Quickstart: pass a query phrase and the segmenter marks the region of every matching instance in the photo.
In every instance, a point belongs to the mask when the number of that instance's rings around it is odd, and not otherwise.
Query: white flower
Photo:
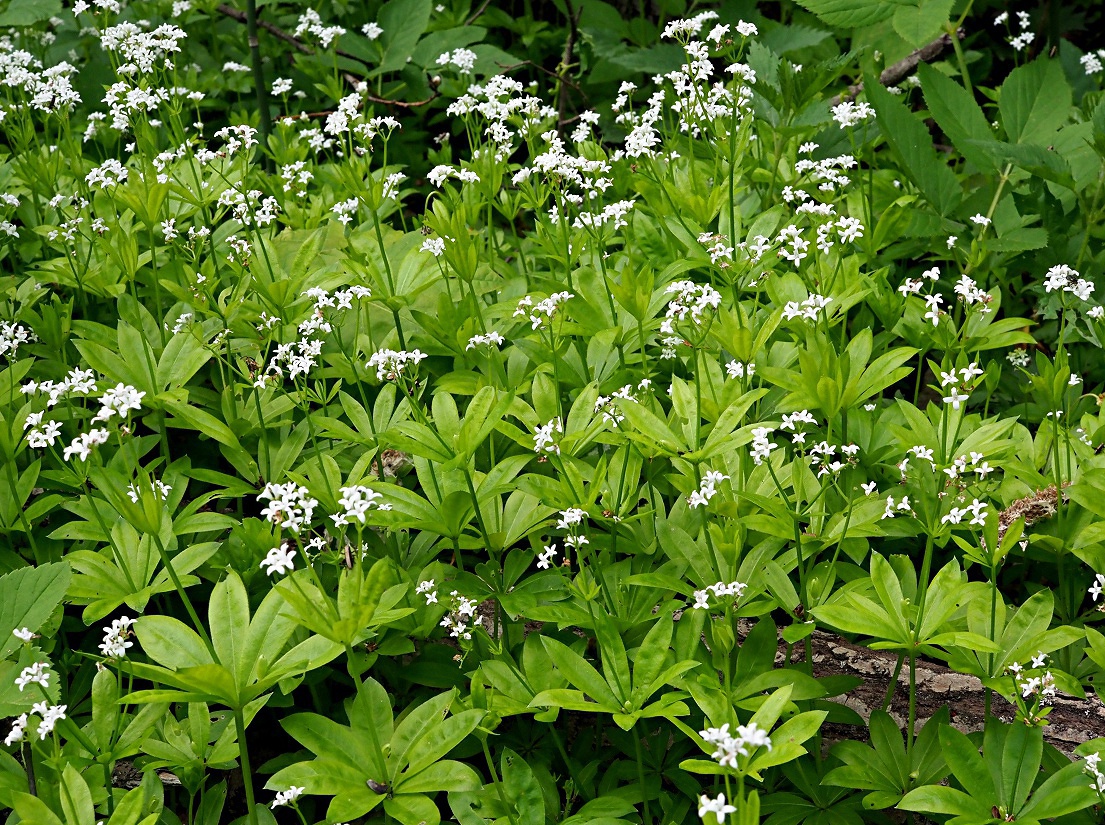
[[[857,103],[850,101],[845,101],[831,109],[833,120],[838,123],[841,129],[850,127],[869,118],[874,118],[876,114],[874,109],[866,102]]]
[[[28,628],[24,627],[13,630],[13,634],[23,642],[29,642],[36,636]]]
[[[548,569],[551,565],[552,560],[557,554],[557,549],[555,544],[543,546],[543,550],[538,556],[537,569]]]
[[[435,238],[426,238],[420,247],[420,251],[427,252],[436,257],[440,257],[445,250],[445,240],[440,237]]]
[[[369,40],[376,40],[385,31],[375,22],[371,22],[362,26],[362,32]]]
[[[257,497],[260,500],[269,502],[262,511],[262,516],[273,523],[297,533],[305,525],[309,524],[318,501],[310,496],[308,490],[291,482],[284,484],[276,484],[269,482]]]
[[[489,347],[500,346],[505,342],[505,338],[495,330],[485,334],[479,334],[472,336],[469,340],[465,349],[470,350],[478,346],[487,346]]]
[[[695,508],[706,505],[716,494],[716,484],[723,480],[731,478],[718,471],[709,470],[704,473],[699,489],[692,492],[688,498],[688,503],[691,508]]]
[[[368,361],[368,366],[376,369],[377,380],[395,380],[402,375],[409,364],[416,365],[429,356],[417,349],[410,352],[384,349],[373,354]]]
[[[706,795],[700,795],[698,814],[704,821],[711,814],[716,816],[716,822],[720,825],[724,822],[727,815],[737,811],[736,807],[726,802],[725,794],[721,793],[716,799],[712,799]]]
[[[297,551],[289,549],[287,544],[282,544],[281,546],[270,549],[266,557],[260,563],[261,568],[270,576],[274,573],[282,573],[289,572],[294,569],[293,559]]]
[[[48,662],[38,662],[23,669],[19,677],[16,678],[14,683],[22,693],[29,684],[38,684],[44,688],[48,687],[50,672],[44,669],[50,666]]]
[[[563,430],[562,420],[558,417],[544,425],[538,425],[535,429],[534,438],[535,444],[534,449],[536,453],[546,452],[560,454],[560,446],[554,442],[556,437],[553,433],[562,434]]]
[[[432,579],[419,583],[416,588],[416,594],[424,595],[427,605],[437,603],[438,598],[435,581]]]
[[[11,730],[4,741],[5,746],[9,746],[23,741],[25,730],[29,721],[27,713],[23,713],[13,721]]]
[[[42,719],[38,727],[37,732],[40,740],[44,740],[46,736],[53,732],[57,722],[66,719],[67,705],[59,705],[46,708],[44,702],[35,704]]]
[[[271,804],[272,809],[282,806],[294,804],[299,797],[306,791],[304,787],[291,786],[288,790],[284,791],[278,792],[275,799]]]
[[[1105,575],[1097,574],[1093,585],[1088,590],[1088,594],[1092,596],[1092,600],[1096,602],[1098,598],[1102,593],[1105,588]]]
[[[391,507],[386,504],[380,504],[375,500],[383,498],[383,494],[364,486],[357,485],[340,488],[342,495],[338,504],[344,509],[341,513],[330,516],[338,527],[344,526],[352,521],[356,521],[363,525],[368,511],[374,507],[381,510],[387,510]]]
[[[111,625],[104,628],[104,638],[99,648],[103,657],[117,659],[126,656],[126,650],[134,645],[128,638],[130,634],[130,628],[137,620],[125,616],[112,621]]]
[[[977,213],[969,219],[977,225],[984,227],[990,225],[991,221],[988,217],[985,216],[980,213]]]

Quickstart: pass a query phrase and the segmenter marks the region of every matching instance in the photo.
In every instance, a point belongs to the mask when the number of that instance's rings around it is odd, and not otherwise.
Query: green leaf
[[[574,651],[562,643],[549,637],[542,636],[541,640],[549,656],[557,668],[570,683],[588,695],[597,702],[606,704],[611,707],[618,707],[620,704],[606,681],[593,666]]]
[[[893,28],[908,43],[917,49],[930,42],[941,33],[947,23],[955,0],[926,0],[915,6],[901,6],[894,13],[892,21]]]
[[[70,582],[71,572],[69,565],[64,562],[55,562],[14,570],[0,577],[0,659],[7,659],[22,643],[12,632],[25,627],[32,632],[37,632],[53,613],[64,597]]]
[[[508,801],[517,811],[517,825],[545,825],[545,807],[543,795],[532,770],[526,761],[509,748],[504,748],[502,759],[502,778]]]
[[[176,669],[212,664],[213,660],[203,641],[197,633],[180,621],[172,617],[160,615],[143,616],[136,622],[134,627],[143,651],[152,659],[165,667]]]
[[[209,604],[209,632],[219,662],[234,675],[239,688],[245,688],[244,679],[238,678],[244,667],[244,650],[250,628],[248,596],[244,585],[236,572],[231,571],[213,590]],[[279,651],[267,651],[271,656]]]
[[[1068,121],[1072,102],[1072,91],[1066,79],[1060,62],[1042,55],[1032,62],[1014,69],[1000,87],[999,106],[1002,125],[1010,141],[1016,143],[1033,143],[1044,145]]]
[[[889,18],[895,13],[897,4],[888,0],[799,0],[801,5],[815,14],[829,26],[846,29],[873,25]]]
[[[974,799],[997,801],[997,795],[992,776],[977,748],[967,736],[950,726],[940,728],[939,736],[949,768],[963,787],[969,789]]]
[[[4,12],[0,13],[0,27],[26,27],[33,26],[48,20],[52,17],[62,15],[62,6],[60,0],[11,0]]]
[[[89,788],[81,774],[71,765],[66,765],[64,769],[59,794],[63,813],[66,819],[67,825],[95,825],[95,813]]]
[[[983,172],[996,173],[998,168],[991,155],[982,148],[989,142],[995,142],[993,133],[984,113],[971,94],[961,85],[923,62],[917,66],[926,105],[930,112],[949,140],[963,155]]]
[[[970,821],[989,823],[994,820],[990,814],[992,805],[956,789],[933,785],[929,785],[913,790],[905,796],[897,807],[902,810],[970,817]]]
[[[380,64],[370,75],[374,75],[402,68],[405,64],[428,25],[431,12],[431,0],[390,0],[378,9],[377,22],[384,31],[379,40],[383,46],[383,54]]]
[[[1043,749],[1043,728],[1014,724],[1007,728],[1001,764],[1002,801],[1008,810],[1017,811],[1023,806],[1039,773]]]
[[[865,81],[866,95],[877,113],[878,120],[889,145],[899,160],[900,171],[908,177],[941,215],[949,215],[961,201],[961,187],[955,175],[942,159],[937,158],[928,129],[909,109],[881,86],[875,78],[867,77]]]
[[[27,793],[20,792],[12,794],[13,806],[21,821],[38,825],[75,825],[75,823],[63,823],[42,800]]]

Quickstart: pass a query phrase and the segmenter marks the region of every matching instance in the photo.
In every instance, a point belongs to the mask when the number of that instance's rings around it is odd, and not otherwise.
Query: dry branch
[[[952,47],[953,42],[950,34],[946,33],[888,67],[880,74],[879,79],[880,83],[885,86],[893,86],[915,71],[920,62],[931,62],[941,56],[948,48]],[[832,105],[837,105],[844,101],[853,100],[864,89],[863,81],[849,87],[847,92],[833,98]],[[961,42],[966,35],[964,28],[958,28],[956,34]]]

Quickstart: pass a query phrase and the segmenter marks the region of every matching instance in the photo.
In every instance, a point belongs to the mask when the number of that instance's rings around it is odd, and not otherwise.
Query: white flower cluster
[[[748,757],[758,749],[762,747],[768,751],[772,750],[772,742],[766,731],[762,729],[753,721],[746,726],[742,725],[737,726],[735,736],[730,734],[728,722],[719,728],[708,728],[698,733],[708,744],[715,746],[715,751],[711,755],[722,767],[738,768],[738,757]]]
[[[137,620],[124,616],[112,621],[110,625],[104,628],[104,638],[99,647],[102,656],[106,658],[117,659],[125,657],[127,649],[134,645],[129,639],[132,634],[130,629]]]
[[[172,70],[173,64],[170,55],[180,52],[180,43],[187,35],[181,28],[170,24],[162,24],[152,31],[147,31],[138,24],[131,22],[122,22],[116,25],[105,28],[100,37],[101,46],[104,50],[117,53],[122,61],[117,71],[120,75],[150,74],[157,70]]]
[[[845,445],[833,445],[823,440],[810,447],[811,465],[817,468],[817,478],[827,475],[837,476],[843,469],[857,464],[858,445],[853,443]],[[835,456],[838,451],[841,453],[842,459],[836,459]]]
[[[264,559],[260,562],[260,566],[268,576],[279,573],[291,572],[294,568],[294,558],[296,551],[290,548],[287,543],[283,543],[279,546],[270,549]]]
[[[533,438],[535,442],[534,451],[539,454],[544,452],[560,455],[560,446],[556,442],[556,435],[564,434],[562,419],[558,417],[543,425],[536,425]]]
[[[554,543],[550,545],[544,545],[542,551],[538,555],[538,559],[536,565],[538,569],[550,569],[552,561],[557,554],[557,545]]]
[[[441,626],[449,630],[451,637],[470,641],[473,628],[482,626],[482,617],[476,616],[477,600],[465,598],[455,590],[450,593],[451,599],[450,611],[445,615],[440,623]]]
[[[784,317],[789,321],[799,317],[810,322],[816,321],[819,315],[833,299],[815,293],[810,295],[801,302],[790,301],[785,304],[783,310]]]
[[[746,364],[735,360],[731,360],[725,366],[728,377],[738,379],[751,378],[755,373],[755,364],[750,362]]]
[[[612,392],[611,396],[597,396],[594,408],[595,414],[602,413],[603,423],[609,423],[616,429],[625,417],[621,412],[618,405],[618,401],[627,401],[635,403],[639,403],[634,392],[646,390],[651,384],[650,379],[645,378],[635,388],[630,383]]]
[[[958,281],[952,289],[968,307],[978,306],[978,312],[985,314],[992,311],[988,304],[994,299],[991,294],[979,288],[976,281],[963,273]]]
[[[469,169],[457,168],[445,164],[441,164],[434,167],[427,176],[427,180],[436,187],[440,188],[444,182],[450,178],[455,178],[462,183],[476,183],[481,182],[478,174]]]
[[[157,479],[151,479],[151,488],[155,497],[163,500],[167,499],[172,487]],[[133,503],[137,503],[141,495],[141,490],[137,483],[131,482],[127,488],[127,495]]]
[[[66,719],[67,705],[48,706],[46,700],[33,704],[31,713],[39,716],[41,720],[36,731],[40,740],[44,740],[54,729],[58,721]],[[24,740],[25,730],[29,723],[29,715],[25,712],[15,719],[11,730],[3,742],[7,747]]]
[[[1015,662],[1005,669],[1013,676],[1016,687],[1020,693],[1022,699],[1036,698],[1040,705],[1049,705],[1054,699],[1057,693],[1054,677],[1050,670],[1045,670],[1039,675],[1029,675],[1027,671],[1036,671],[1043,670],[1047,665],[1047,655],[1040,651],[1027,666]]]
[[[44,688],[48,687],[51,673],[45,669],[49,667],[49,662],[37,662],[23,669],[21,673],[15,680],[14,683],[22,693],[26,687],[31,684],[37,684]]]
[[[346,29],[340,26],[325,26],[318,12],[312,9],[307,9],[298,19],[297,27],[294,31],[295,37],[302,37],[308,34],[317,39],[319,46],[324,49],[329,48],[333,41],[346,33]]]
[[[875,118],[876,112],[867,102],[844,101],[831,108],[832,119],[843,129],[851,127],[865,120]]]
[[[757,466],[761,465],[765,459],[769,457],[772,450],[777,449],[779,445],[772,442],[768,437],[774,430],[774,428],[768,427],[757,427],[752,430],[753,439],[751,445],[751,456],[754,462]]]
[[[28,415],[23,425],[24,430],[31,429],[27,436],[27,444],[33,449],[43,449],[49,446],[53,446],[60,434],[62,423],[55,420],[49,420],[43,425],[42,420],[45,412],[33,412]]]
[[[582,508],[569,508],[559,512],[559,518],[556,524],[557,529],[566,530],[570,533],[562,538],[566,548],[577,549],[590,543],[588,538],[582,534],[577,528],[584,524],[587,514]]]
[[[708,609],[711,595],[715,598],[731,597],[735,599],[740,598],[747,587],[746,583],[736,582],[718,582],[701,590],[694,590],[695,603],[692,609]]]
[[[465,347],[466,351],[476,348],[478,346],[485,346],[491,348],[500,346],[505,342],[505,338],[495,330],[485,334],[478,334],[471,337]]]
[[[280,527],[299,533],[302,527],[309,525],[318,501],[310,496],[307,489],[292,482],[277,484],[269,482],[258,495],[258,500],[269,502],[262,511],[262,517]]]
[[[908,496],[904,496],[897,504],[892,496],[888,496],[886,501],[885,510],[882,519],[891,519],[904,512],[908,515],[914,515]]]
[[[941,388],[951,387],[950,394],[942,398],[943,402],[951,405],[954,410],[959,410],[961,405],[969,399],[970,393],[974,387],[974,379],[983,375],[984,371],[980,368],[976,362],[973,362],[957,371],[940,372]]]
[[[368,367],[376,369],[377,380],[395,381],[403,374],[409,364],[415,366],[428,356],[417,349],[410,351],[399,351],[388,349],[383,349],[373,354],[368,361]]]
[[[670,335],[673,330],[672,323],[676,321],[683,322],[689,319],[696,325],[701,324],[705,313],[711,309],[715,310],[720,306],[721,294],[708,284],[697,284],[688,280],[672,282],[665,290],[665,294],[674,296],[669,301],[666,312],[666,320],[660,331]]]
[[[422,595],[426,600],[427,606],[438,602],[438,598],[435,581],[432,579],[423,581],[418,584],[415,591],[416,595]]]
[[[532,296],[525,296],[519,300],[517,307],[512,314],[512,317],[528,316],[533,331],[541,327],[557,313],[563,303],[575,297],[573,293],[562,291],[554,294],[534,304]]]
[[[305,787],[293,786],[287,790],[278,792],[274,800],[271,804],[271,808],[275,810],[278,807],[290,805],[294,805],[296,801],[305,791]]]
[[[102,428],[95,428],[79,435],[63,450],[63,459],[67,461],[75,454],[82,462],[87,460],[91,453],[92,447],[106,443],[109,438],[109,432]]]
[[[106,189],[115,187],[127,181],[129,174],[128,170],[118,160],[109,158],[98,167],[94,167],[86,176],[86,183],[93,188]]]
[[[700,795],[699,802],[698,814],[701,819],[705,820],[707,816],[713,814],[716,818],[717,825],[723,825],[728,814],[737,812],[737,808],[733,804],[728,804],[724,793],[720,793],[717,797],[712,799],[707,794]]]
[[[717,492],[716,485],[724,480],[731,478],[719,471],[709,470],[704,473],[698,490],[692,491],[688,498],[688,504],[692,509],[707,505]]]
[[[1089,301],[1091,296],[1095,289],[1095,285],[1091,282],[1081,278],[1079,272],[1065,264],[1061,264],[1050,268],[1046,274],[1045,287],[1045,292],[1049,293],[1058,290],[1072,294],[1083,301]]]
[[[146,394],[144,391],[138,391],[135,387],[119,383],[113,388],[106,390],[100,399],[101,408],[93,418],[93,422],[107,421],[117,415],[120,419],[125,418],[132,412],[139,411],[142,407],[141,403]]]
[[[1090,787],[1099,794],[1105,795],[1105,772],[1102,772],[1099,767],[1102,757],[1100,753],[1086,755],[1085,759],[1084,772],[1090,775],[1092,779]]]
[[[361,485],[340,487],[342,495],[339,502],[343,509],[341,513],[330,516],[338,527],[344,526],[355,520],[363,526],[368,511],[374,508],[384,511],[392,509],[389,503],[378,503],[377,499],[383,498],[383,494]]]
[[[39,382],[31,381],[22,385],[20,390],[23,395],[32,395],[38,393],[48,394],[47,407],[53,407],[63,398],[71,394],[78,395],[87,395],[97,391],[97,382],[93,371],[79,368],[75,368],[68,373],[64,380],[57,382],[46,380]]]
[[[1086,75],[1090,76],[1102,73],[1105,69],[1105,49],[1099,49],[1095,51],[1088,52],[1080,57],[1079,61],[1083,68]]]
[[[29,330],[21,325],[13,323],[0,322],[0,355],[12,359],[21,345],[39,340],[34,332]]]
[[[619,228],[628,227],[627,216],[636,203],[632,200],[623,200],[607,205],[598,213],[582,212],[576,217],[573,223],[573,227],[578,229],[586,227],[594,229],[600,229],[608,223],[612,223],[612,229],[616,232]]]
[[[1018,27],[1020,30],[1019,34],[1010,37],[1008,41],[1016,51],[1022,51],[1035,40],[1035,34],[1030,30],[1031,22],[1030,15],[1025,11],[1019,11],[1015,13],[1017,20]],[[1000,25],[1007,24],[1009,20],[1009,12],[1003,12],[995,18],[995,24]]]
[[[233,188],[229,188],[221,192],[217,200],[217,205],[229,208],[231,216],[245,227],[265,227],[274,222],[280,210],[278,200],[273,196],[266,196],[259,190],[250,190],[243,192]]]
[[[444,67],[453,67],[459,75],[467,75],[472,73],[478,56],[474,51],[466,48],[457,48],[452,51],[443,53],[436,59],[436,65]]]
[[[969,523],[970,526],[984,527],[988,513],[986,504],[976,498],[971,504],[961,508],[953,506],[950,511],[941,518],[941,524],[959,525],[967,516],[971,516]]]

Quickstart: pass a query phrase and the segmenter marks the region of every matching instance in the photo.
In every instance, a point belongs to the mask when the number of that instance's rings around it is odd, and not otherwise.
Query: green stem
[[[195,629],[205,644],[213,660],[218,660],[210,637],[203,623],[200,619],[177,574],[159,534],[151,534],[159,553],[162,562],[178,594],[182,600]]]
[[[240,708],[234,709],[235,724],[238,738],[243,784],[246,797],[247,808],[250,825],[258,825],[258,821],[254,793],[252,772],[248,752],[248,748],[245,733],[244,715]]]
[[[502,806],[511,824],[512,825],[518,825],[518,821],[514,813],[514,809],[507,799],[501,782],[495,769],[486,736],[480,739],[486,763],[489,771],[499,799]]]
[[[634,734],[633,738],[634,740],[638,780],[643,796],[644,816],[642,821],[642,825],[649,825],[652,821],[648,793],[648,789],[645,780],[642,748],[640,736]]]

